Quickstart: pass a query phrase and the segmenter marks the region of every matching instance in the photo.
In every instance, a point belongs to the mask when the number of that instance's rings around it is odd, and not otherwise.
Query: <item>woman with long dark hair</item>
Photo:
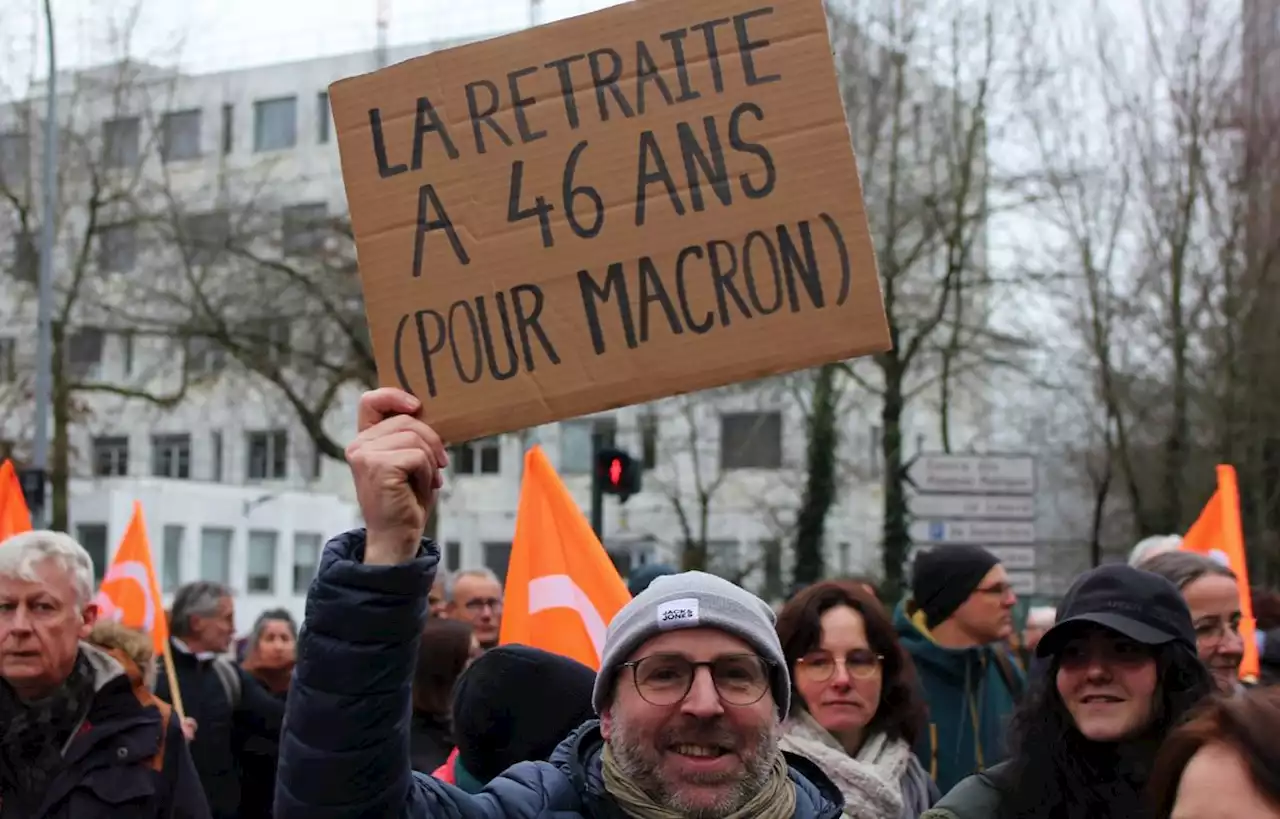
[[[1048,669],[1016,713],[1011,730],[1011,756],[1007,761],[961,782],[924,816],[928,819],[1134,819],[1149,816],[1143,794],[1159,745],[1184,716],[1213,690],[1213,679],[1197,656],[1196,637],[1189,610],[1178,589],[1162,577],[1124,565],[1109,565],[1085,573],[1071,586],[1059,609],[1059,619],[1038,644],[1037,655],[1048,660]]]
[[[443,619],[428,619],[422,631],[412,694],[413,711],[410,735],[412,765],[415,771],[430,774],[445,762],[455,747],[450,719],[453,692],[456,681],[473,659],[479,656],[481,649],[470,625],[463,621]]]
[[[911,661],[899,641],[887,611],[862,582],[833,580],[809,585],[791,598],[778,616],[777,629],[792,681],[791,713],[784,724],[780,747],[814,761],[837,785],[845,799],[844,815],[856,819],[915,819],[937,799],[936,789],[911,748],[926,719]]]

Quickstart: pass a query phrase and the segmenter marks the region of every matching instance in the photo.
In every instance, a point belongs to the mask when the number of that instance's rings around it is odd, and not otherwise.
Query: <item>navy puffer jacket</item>
[[[427,597],[440,555],[436,545],[424,539],[418,558],[398,566],[363,566],[364,530],[354,530],[329,541],[310,590],[281,742],[275,810],[276,819],[354,819],[358,817],[468,819],[623,819],[622,812],[604,791],[601,763],[603,743],[596,721],[585,724],[562,743],[549,761],[517,764],[475,796],[410,769],[411,684],[420,632],[427,615]],[[843,797],[820,770],[797,757],[788,757],[797,790],[796,819],[838,819]]]

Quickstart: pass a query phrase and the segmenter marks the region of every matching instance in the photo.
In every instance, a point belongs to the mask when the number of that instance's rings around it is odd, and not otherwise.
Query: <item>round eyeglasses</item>
[[[695,662],[679,654],[654,654],[635,661],[622,663],[620,667],[631,669],[636,690],[643,700],[655,706],[671,706],[682,702],[690,693],[697,670],[702,667],[708,668],[717,694],[724,703],[737,706],[749,706],[759,701],[769,689],[770,663],[755,654],[724,655],[710,661]]]
[[[884,657],[869,650],[855,650],[842,657],[838,657],[829,652],[822,651],[809,653],[797,660],[796,672],[818,682],[826,682],[834,676],[837,666],[842,665],[849,676],[858,679],[867,679],[880,672]]]

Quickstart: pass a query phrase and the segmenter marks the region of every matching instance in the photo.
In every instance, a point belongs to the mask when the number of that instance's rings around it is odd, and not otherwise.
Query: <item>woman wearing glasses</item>
[[[1195,628],[1198,654],[1212,674],[1220,692],[1235,693],[1241,688],[1239,676],[1245,646],[1239,632],[1242,617],[1241,602],[1236,575],[1228,568],[1206,556],[1186,551],[1173,551],[1158,554],[1145,560],[1138,568],[1161,575],[1179,589],[1190,610]]]
[[[780,613],[777,628],[792,680],[793,690],[791,712],[783,727],[782,749],[815,761],[838,786],[845,798],[844,816],[860,819],[916,819],[937,800],[937,790],[911,749],[924,720],[924,707],[919,700],[912,667],[896,636],[887,612],[860,584],[844,581],[826,581],[809,586],[791,599]]]

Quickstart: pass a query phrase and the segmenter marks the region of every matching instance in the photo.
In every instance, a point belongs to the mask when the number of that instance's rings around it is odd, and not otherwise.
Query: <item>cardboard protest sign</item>
[[[860,185],[837,83],[821,0],[646,0],[422,57],[332,85],[330,92],[380,382],[408,389],[424,401],[426,418],[447,440],[462,441],[616,407],[886,350],[889,340]]]

